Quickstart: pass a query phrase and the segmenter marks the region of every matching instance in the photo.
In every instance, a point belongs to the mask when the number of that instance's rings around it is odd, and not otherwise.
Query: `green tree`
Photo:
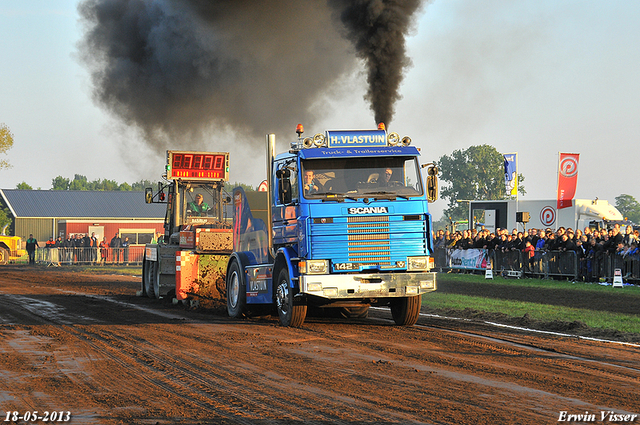
[[[118,190],[122,190],[120,184],[119,184],[114,180],[108,180],[106,179],[102,181],[102,186],[103,190],[113,191]]]
[[[66,178],[63,178],[62,176],[58,176],[52,180],[52,190],[69,190],[70,184],[70,179]]]
[[[144,191],[146,187],[157,187],[157,182],[152,182],[148,180],[141,180],[138,182],[134,182],[136,183],[131,184],[131,190],[136,191]]]
[[[2,233],[1,230],[5,228],[8,224],[10,228],[11,226],[13,221],[11,217],[11,214],[9,209],[5,207],[4,203],[0,202],[0,233]],[[6,234],[11,234],[7,230]]]
[[[69,190],[88,190],[88,182],[86,176],[76,174],[73,179],[70,183]]]
[[[33,188],[25,182],[24,181],[20,183],[16,186],[16,189],[23,190],[33,190]]]
[[[504,156],[490,145],[481,145],[479,146],[472,146],[465,150],[455,150],[450,156],[444,155],[436,163],[440,171],[440,178],[442,182],[447,184],[441,187],[441,197],[448,200],[448,208],[444,211],[445,217],[450,217],[454,220],[468,219],[468,203],[457,201],[482,200],[496,200],[510,198],[506,195],[504,172]],[[525,178],[522,174],[518,174],[518,193],[526,194],[523,183]]]
[[[104,180],[96,180],[87,184],[86,190],[105,191],[109,191],[122,190],[120,185],[114,180],[102,179]]]
[[[144,187],[156,187],[157,184],[147,180],[141,180],[138,182],[131,184],[125,182],[121,184],[114,180],[102,179],[97,179],[92,181],[88,181],[87,177],[79,174],[75,174],[73,180],[59,176],[52,180],[52,190],[80,190],[103,191],[144,191]]]
[[[640,203],[632,196],[627,194],[623,194],[615,198],[616,203],[615,206],[621,213],[625,217],[637,224],[640,223]]]
[[[88,181],[87,177],[79,174],[75,174],[73,180],[59,176],[52,180],[52,190],[80,190],[103,191],[143,191],[148,187],[157,188],[158,183],[147,180],[141,180],[132,184],[125,182],[121,184],[114,180],[103,179],[99,179],[92,181]],[[224,188],[229,194],[234,187],[241,186],[246,191],[252,191],[256,190],[252,186],[238,182],[234,183],[226,182]],[[20,183],[25,185],[24,189],[32,189],[25,183]]]
[[[9,128],[6,124],[2,123],[0,126],[0,154],[6,154],[8,150],[12,148],[14,139],[12,134]],[[7,160],[0,159],[0,169],[7,169],[12,167]]]

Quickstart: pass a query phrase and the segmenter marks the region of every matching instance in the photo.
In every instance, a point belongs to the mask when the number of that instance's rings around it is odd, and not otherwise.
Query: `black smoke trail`
[[[267,132],[293,128],[297,122],[312,122],[324,112],[313,104],[337,81],[358,64],[340,30],[343,22],[359,57],[365,58],[369,71],[369,97],[377,121],[390,121],[403,68],[409,63],[404,54],[404,39],[410,16],[417,7],[417,1],[369,1],[271,0],[82,0],[78,8],[85,35],[79,44],[80,55],[91,74],[94,101],[126,124],[141,131],[146,141],[160,152],[168,146],[179,147],[200,143],[217,129],[242,133],[257,140]]]
[[[388,124],[392,119],[394,114],[396,101],[400,99],[399,88],[406,69],[410,66],[411,62],[406,53],[405,38],[412,26],[412,18],[421,5],[423,0],[328,0],[339,15],[347,30],[347,37],[354,45],[357,56],[364,60],[367,68],[368,90],[366,98],[371,102],[371,106],[377,123],[382,122]]]

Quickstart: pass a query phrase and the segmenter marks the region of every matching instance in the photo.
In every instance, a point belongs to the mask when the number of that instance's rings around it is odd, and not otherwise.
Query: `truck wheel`
[[[280,272],[278,276],[276,291],[276,303],[281,325],[287,327],[300,327],[304,322],[307,310],[307,305],[303,300],[295,299],[293,292],[290,287],[290,282],[288,270],[284,267]]]
[[[155,298],[154,288],[155,272],[157,266],[157,262],[153,262],[151,261],[145,260],[145,269],[143,278],[144,292],[149,298]]]
[[[155,295],[155,298],[158,299],[162,298],[162,297],[160,293],[160,279],[161,275],[160,270],[160,265],[157,261],[155,264],[153,280],[153,295],[151,296]]]
[[[233,318],[238,318],[243,316],[246,305],[246,284],[244,279],[244,275],[237,261],[232,261],[229,267],[229,271],[227,277],[226,287],[227,297],[227,307],[228,315]]]
[[[9,252],[6,248],[1,248],[0,246],[0,265],[4,265],[8,264],[9,260],[10,253]]]
[[[396,325],[403,326],[412,326],[417,322],[420,311],[422,299],[422,295],[409,297],[397,298],[392,299],[390,306],[391,312]]]
[[[150,266],[148,261],[146,259],[143,259],[142,273],[141,282],[141,292],[142,296],[147,296],[147,290],[148,286],[147,282],[148,278],[148,271]]]

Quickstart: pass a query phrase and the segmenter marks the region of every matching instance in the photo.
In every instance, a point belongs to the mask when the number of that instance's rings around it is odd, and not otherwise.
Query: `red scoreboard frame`
[[[228,181],[229,177],[229,153],[196,152],[192,151],[167,151],[167,178],[176,180],[180,179],[189,180],[216,181]]]

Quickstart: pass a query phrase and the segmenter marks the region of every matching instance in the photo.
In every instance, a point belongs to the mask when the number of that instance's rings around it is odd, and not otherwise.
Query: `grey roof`
[[[90,218],[137,218],[164,219],[167,204],[146,204],[144,192],[138,191],[75,191],[53,190],[32,190],[0,189],[0,194],[12,213],[17,218],[27,217]]]

